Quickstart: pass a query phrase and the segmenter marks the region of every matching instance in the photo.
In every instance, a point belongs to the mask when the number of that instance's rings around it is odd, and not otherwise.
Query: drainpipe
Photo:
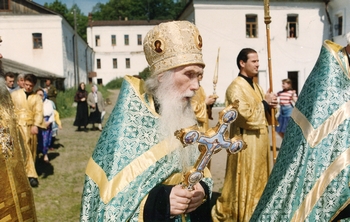
[[[87,55],[88,47],[89,47],[87,44],[85,51],[85,61],[86,75],[86,83],[88,83],[88,77],[89,73],[88,68],[88,53]]]
[[[75,59],[75,65],[76,73],[77,83],[78,85],[80,81],[79,72],[78,49],[78,39],[76,19],[76,9],[74,9],[74,37],[75,35],[74,40],[74,44],[75,56],[74,61]]]

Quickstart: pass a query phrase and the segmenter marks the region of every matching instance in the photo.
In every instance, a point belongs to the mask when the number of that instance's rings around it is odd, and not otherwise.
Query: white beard
[[[180,129],[189,127],[197,124],[195,115],[192,108],[189,100],[184,100],[183,97],[192,97],[194,94],[194,92],[187,93],[187,95],[182,95],[178,93],[174,85],[171,77],[173,74],[165,76],[164,81],[160,85],[157,91],[156,96],[157,100],[160,105],[160,120],[158,129],[160,134],[160,139],[171,138],[170,144],[176,144],[178,153],[180,158],[179,164],[183,171],[186,171],[192,167],[194,161],[198,156],[195,151],[197,149],[197,145],[188,146],[184,148],[180,141],[174,136],[175,131]]]

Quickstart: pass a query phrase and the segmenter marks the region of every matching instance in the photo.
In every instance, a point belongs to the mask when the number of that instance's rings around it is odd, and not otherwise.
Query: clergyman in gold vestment
[[[30,186],[26,175],[24,157],[25,153],[22,149],[23,142],[16,127],[16,122],[13,110],[13,104],[9,93],[7,89],[3,78],[0,77],[0,158],[0,185],[1,189],[0,196],[0,221],[37,221],[36,216],[33,197],[32,189]]]
[[[258,72],[259,64],[258,54],[254,49],[246,48],[241,50],[237,58],[237,65],[240,71],[239,75],[228,87],[226,93],[226,105],[230,104],[237,99],[239,100],[238,115],[237,119],[230,127],[230,138],[240,134],[247,145],[247,148],[237,154],[229,155],[227,160],[225,180],[221,196],[217,200],[216,204],[212,209],[212,215],[213,221],[239,221],[244,222],[249,220],[261,196],[268,179],[269,173],[269,157],[270,149],[268,133],[268,122],[270,109],[276,107],[277,103],[277,96],[273,93],[264,93],[259,85],[253,81],[253,77],[257,76]]]
[[[43,116],[43,103],[41,97],[33,92],[33,88],[36,83],[36,79],[35,75],[31,74],[25,74],[25,84],[24,88],[15,91],[11,93],[12,100],[14,104],[15,112],[17,119],[17,123],[22,136],[25,142],[25,149],[27,154],[26,161],[26,171],[32,187],[36,187],[38,184],[37,178],[39,178],[35,169],[35,163],[37,148],[37,139],[38,127],[42,126]]]
[[[211,95],[207,97],[205,92],[202,86],[199,86],[199,88],[191,99],[191,105],[195,113],[199,128],[200,132],[206,132],[209,128],[209,118],[207,108],[207,106],[214,104],[217,98],[216,96]]]

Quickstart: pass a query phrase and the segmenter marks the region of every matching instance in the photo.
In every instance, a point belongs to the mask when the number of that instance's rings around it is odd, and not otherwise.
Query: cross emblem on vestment
[[[228,137],[228,130],[229,125],[237,119],[238,113],[237,109],[239,104],[239,100],[235,100],[234,103],[228,106],[223,110],[219,114],[219,121],[216,126],[209,129],[204,133],[199,132],[197,125],[187,128],[175,131],[176,138],[180,140],[184,147],[198,142],[199,146],[198,147],[201,153],[192,169],[185,173],[183,184],[183,187],[193,191],[193,186],[200,181],[203,177],[203,171],[211,159],[212,155],[218,152],[223,148],[227,150],[231,154],[235,154],[241,151],[246,148],[246,144],[244,142],[240,137],[236,136],[230,139]]]

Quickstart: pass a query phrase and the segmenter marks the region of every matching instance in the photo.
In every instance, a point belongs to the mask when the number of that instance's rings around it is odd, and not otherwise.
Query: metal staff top
[[[201,153],[192,169],[185,173],[184,177],[184,181],[182,182],[183,188],[186,188],[193,191],[193,186],[200,181],[203,177],[203,171],[209,162],[213,154],[219,152],[222,148],[226,149],[229,153],[233,154],[237,153],[246,148],[246,144],[244,142],[240,137],[236,136],[231,139],[228,138],[228,132],[227,130],[230,123],[234,122],[237,118],[238,114],[237,110],[239,101],[237,99],[235,102],[227,107],[219,113],[219,121],[215,127],[209,129],[204,133],[199,132],[196,125],[185,129],[177,130],[175,133],[176,138],[180,140],[184,146],[190,145],[198,142],[199,146],[198,147]]]

